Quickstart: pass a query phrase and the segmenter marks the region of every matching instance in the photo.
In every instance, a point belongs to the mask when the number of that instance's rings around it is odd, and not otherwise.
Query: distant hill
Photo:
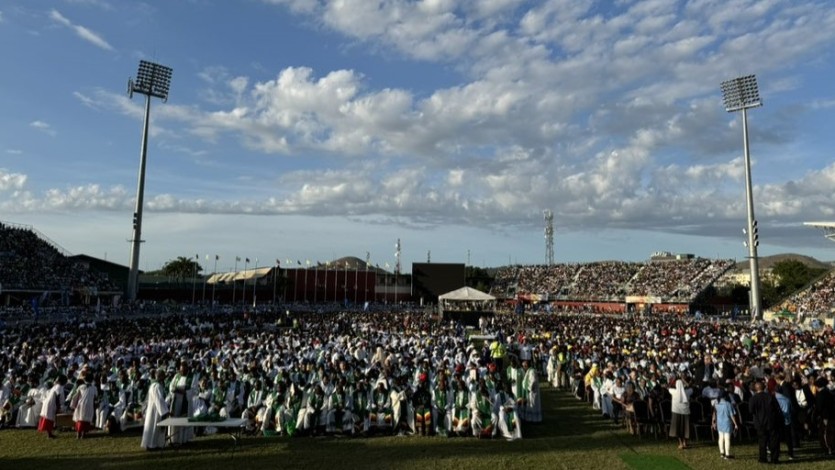
[[[771,269],[775,264],[782,261],[791,260],[798,261],[812,268],[823,269],[829,269],[833,268],[833,264],[820,261],[815,258],[809,256],[792,253],[787,253],[768,256],[759,258],[759,269],[764,270]],[[739,270],[748,269],[749,264],[747,260],[736,263],[735,269]]]

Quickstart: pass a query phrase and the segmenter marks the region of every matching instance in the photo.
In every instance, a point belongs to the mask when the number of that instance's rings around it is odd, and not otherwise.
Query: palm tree
[[[202,268],[196,260],[197,259],[181,256],[166,263],[162,269],[162,273],[167,276],[175,278],[177,283],[184,282],[186,278],[190,278],[201,272]]]

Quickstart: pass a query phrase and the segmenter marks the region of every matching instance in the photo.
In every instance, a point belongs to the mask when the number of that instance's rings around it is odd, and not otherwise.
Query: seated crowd
[[[104,275],[89,269],[83,264],[74,262],[61,253],[55,246],[40,237],[31,229],[11,226],[0,223],[0,283],[4,290],[55,291],[66,291],[74,289],[94,289],[100,291],[117,291],[116,286]]]
[[[564,264],[503,267],[497,270],[491,292],[500,297],[512,297],[517,294],[529,293],[536,294],[548,294],[553,298],[588,301],[623,301],[626,296],[656,296],[667,302],[687,302],[693,299],[733,265],[733,260],[713,260],[697,258],[684,260],[651,261],[642,263],[611,261],[576,264]]]
[[[835,310],[835,271],[832,271],[815,282],[807,288],[793,295],[779,306],[779,309],[785,309],[804,317],[811,316],[815,317],[831,315]]]
[[[524,423],[542,421],[537,369],[531,360],[492,361],[485,345],[469,344],[454,325],[436,325],[424,313],[353,313],[298,313],[290,324],[283,315],[202,314],[105,320],[83,323],[38,324],[7,329],[0,342],[0,367],[7,373],[0,396],[0,421],[7,426],[38,427],[51,435],[59,411],[72,411],[79,438],[94,428],[114,430],[144,423],[142,446],[151,450],[164,446],[165,432],[154,425],[167,416],[200,419],[244,418],[248,431],[289,436],[332,434],[362,435],[389,434],[521,438]],[[187,442],[194,436],[194,428],[171,430],[173,443]]]

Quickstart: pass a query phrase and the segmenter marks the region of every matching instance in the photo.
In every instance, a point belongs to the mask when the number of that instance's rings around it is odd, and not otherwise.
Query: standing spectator
[[[690,422],[689,424],[690,412],[690,397],[692,394],[692,389],[688,387],[683,378],[678,378],[675,383],[675,387],[668,390],[671,395],[671,420],[669,436],[678,438],[679,444],[678,449],[688,449],[687,441],[689,438]]]
[[[792,429],[793,423],[792,415],[794,414],[793,407],[789,398],[781,393],[781,389],[778,389],[774,396],[782,414],[782,418],[777,425],[778,432],[780,441],[786,441],[788,452],[788,460],[794,460],[794,445]]]
[[[782,414],[775,398],[765,390],[765,384],[761,381],[756,381],[753,386],[754,390],[754,395],[750,398],[749,407],[759,441],[759,463],[779,463],[779,442],[778,425],[782,424]],[[769,450],[771,454],[771,461],[768,460],[768,454]]]
[[[77,439],[85,438],[92,428],[95,417],[95,403],[97,395],[97,389],[93,382],[92,374],[89,374],[78,388],[72,400],[71,406],[74,410],[73,415]]]
[[[523,370],[522,387],[524,399],[524,404],[520,413],[523,421],[528,422],[538,423],[542,421],[542,414],[539,379],[536,370],[531,366],[529,361],[522,361]]]
[[[731,448],[731,433],[738,429],[738,424],[733,405],[728,399],[727,393],[722,391],[714,408],[712,420],[712,427],[718,432],[718,442],[720,455],[724,459],[732,459]]]
[[[142,447],[149,451],[161,450],[165,443],[166,430],[156,425],[160,422],[169,417],[169,408],[164,395],[164,384],[166,377],[166,372],[161,368],[158,369],[154,380],[149,387],[145,412],[144,429],[141,444]]]
[[[820,421],[820,439],[825,452],[831,457],[835,451],[835,397],[830,389],[828,388],[829,382],[825,377],[819,377],[815,383],[817,388],[816,401],[816,408]]]
[[[53,433],[55,427],[55,423],[57,415],[60,410],[62,405],[65,401],[65,391],[64,387],[68,381],[67,376],[62,374],[58,376],[56,382],[53,386],[47,393],[43,401],[38,429],[39,432],[46,432],[49,438],[53,438],[57,437]]]

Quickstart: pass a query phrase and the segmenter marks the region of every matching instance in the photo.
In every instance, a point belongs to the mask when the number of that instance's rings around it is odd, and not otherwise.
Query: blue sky
[[[128,264],[144,99],[124,93],[142,58],[174,68],[169,102],[153,101],[141,267],[153,270],[176,256],[220,255],[219,270],[230,269],[236,255],[271,264],[277,259],[322,261],[349,254],[393,265],[395,240],[402,239],[404,267],[414,261],[463,262],[489,266],[544,262],[543,209],[555,213],[555,253],[558,263],[610,259],[641,260],[658,250],[743,259],[744,189],[740,119],[722,109],[720,81],[756,73],[765,106],[749,112],[756,212],[760,227],[761,255],[795,251],[832,261],[835,247],[802,221],[835,219],[833,144],[835,12],[829,1],[695,0],[691,1],[357,0],[280,0],[119,2],[109,0],[3,1],[0,13],[0,220],[33,226],[72,253],[84,253]]]

